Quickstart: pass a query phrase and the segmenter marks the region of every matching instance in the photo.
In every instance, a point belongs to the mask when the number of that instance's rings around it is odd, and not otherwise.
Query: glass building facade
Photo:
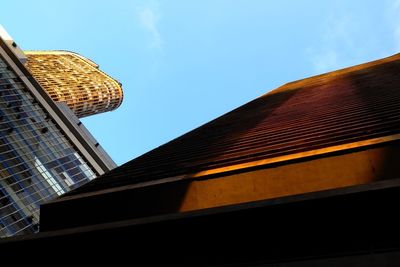
[[[39,205],[83,184],[95,178],[97,173],[84,158],[70,139],[64,133],[49,113],[38,101],[23,81],[0,54],[0,237],[37,232],[39,228]]]

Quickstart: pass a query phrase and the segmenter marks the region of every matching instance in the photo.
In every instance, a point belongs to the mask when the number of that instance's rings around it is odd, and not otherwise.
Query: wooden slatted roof
[[[276,161],[348,148],[399,139],[400,127],[400,53],[390,57],[337,71],[286,84],[196,129],[121,166],[73,192],[69,194],[94,191],[142,182],[174,177],[189,178],[257,165],[267,164]]]

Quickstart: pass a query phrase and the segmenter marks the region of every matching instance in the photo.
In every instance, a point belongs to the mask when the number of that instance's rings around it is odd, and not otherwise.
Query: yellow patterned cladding
[[[80,118],[95,114],[113,110],[121,105],[123,97],[123,92],[120,83],[103,72],[98,67],[94,62],[78,54],[67,51],[24,51],[28,58],[26,66],[33,76],[56,102],[65,102],[75,113]]]

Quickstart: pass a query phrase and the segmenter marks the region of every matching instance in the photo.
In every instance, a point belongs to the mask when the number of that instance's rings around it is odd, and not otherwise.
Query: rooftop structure
[[[122,88],[120,83],[100,70],[98,65],[92,61],[78,54],[67,51],[23,51],[27,57],[26,66],[33,76],[56,102],[65,102],[74,113],[80,118],[95,114],[114,110],[119,107],[122,102],[123,96]]]
[[[174,180],[196,180],[208,177],[223,176],[231,172],[244,172],[259,168],[327,154],[380,144],[399,139],[400,129],[400,107],[397,100],[400,77],[398,70],[400,53],[391,57],[286,84],[198,128],[127,163],[71,194],[90,192],[148,182],[157,183]],[[281,189],[299,189],[298,184],[302,184],[301,188],[313,186],[311,181],[303,181],[293,177],[293,181],[278,180],[267,187],[270,189],[283,181],[289,183]],[[325,178],[323,183],[320,179],[315,181],[323,190],[336,185],[327,185],[338,180]],[[350,174],[336,173],[347,169],[327,167],[332,175],[347,176]],[[242,185],[234,190],[246,190],[254,181],[244,179]],[[351,183],[361,183],[359,176]],[[356,167],[353,163],[349,171],[354,171]],[[282,191],[279,195],[292,194]],[[222,198],[221,193],[215,197]]]

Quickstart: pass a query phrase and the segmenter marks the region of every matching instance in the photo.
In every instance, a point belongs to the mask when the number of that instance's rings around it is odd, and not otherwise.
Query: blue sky
[[[32,50],[58,49],[75,51],[98,63],[101,69],[117,79],[123,84],[126,99],[118,110],[83,119],[84,123],[117,163],[121,164],[142,154],[243,104],[284,83],[352,65],[376,59],[400,52],[400,0],[324,0],[281,0],[277,1],[257,0],[157,0],[150,1],[120,0],[34,0],[2,0],[0,12],[0,22],[23,49]]]

